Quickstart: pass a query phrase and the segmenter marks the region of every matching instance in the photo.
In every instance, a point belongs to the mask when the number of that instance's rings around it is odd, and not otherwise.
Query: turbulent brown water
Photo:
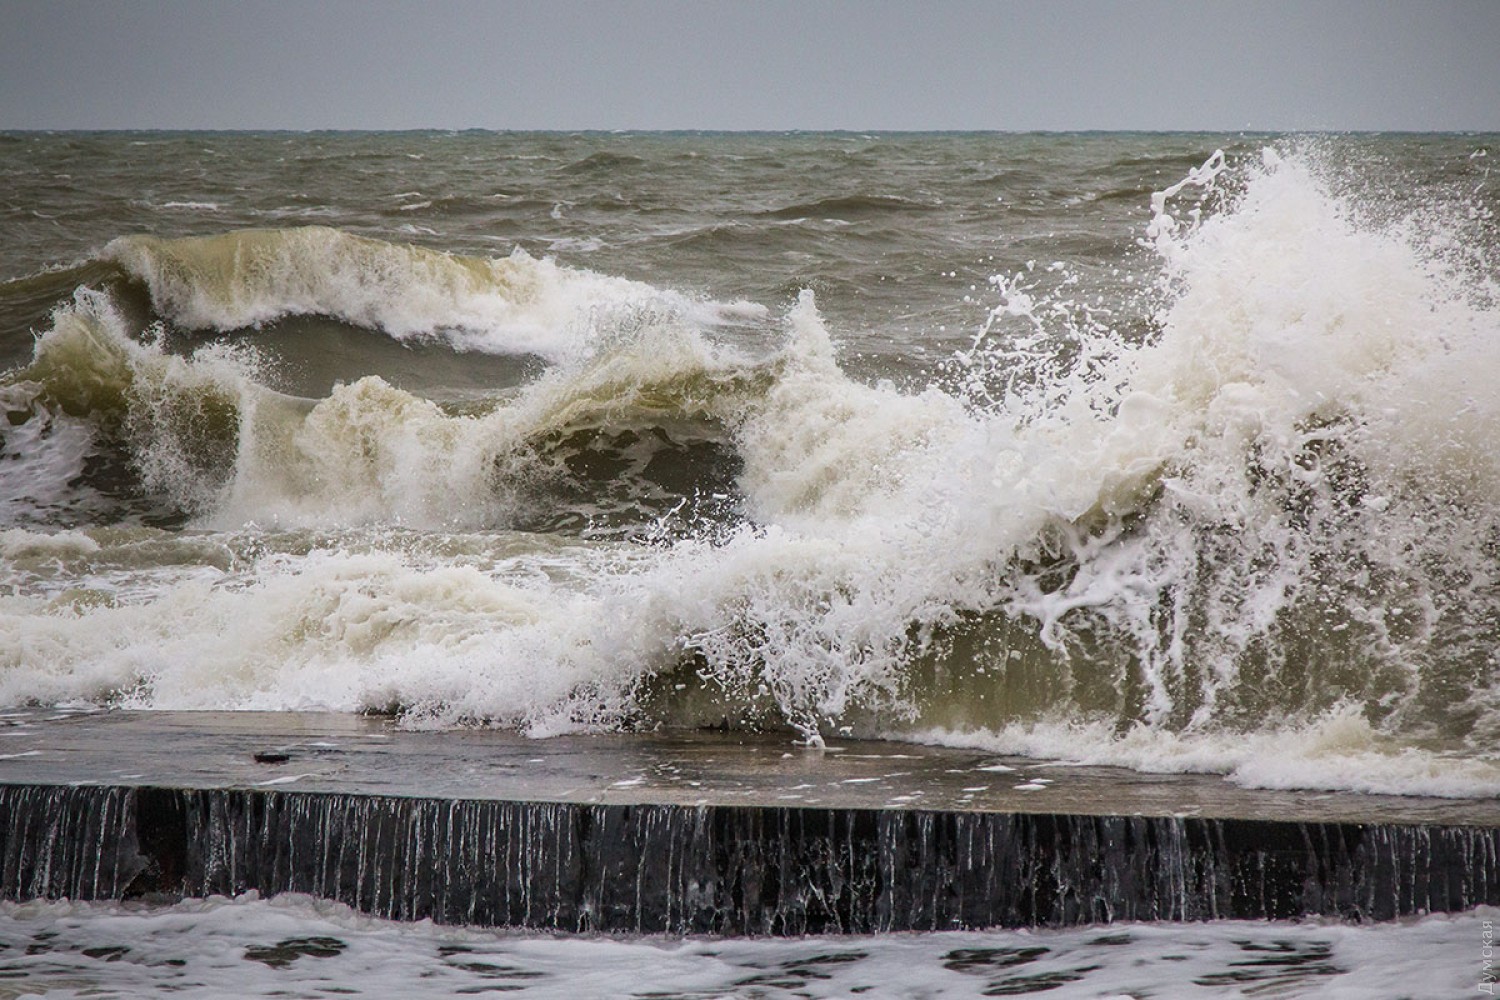
[[[0,677],[0,703],[399,712],[411,725],[502,724],[534,732],[667,726],[783,727],[804,740],[855,732],[1153,769],[1222,771],[1247,784],[1473,795],[1500,793],[1500,351],[1492,136],[501,134],[112,134],[0,135]]]

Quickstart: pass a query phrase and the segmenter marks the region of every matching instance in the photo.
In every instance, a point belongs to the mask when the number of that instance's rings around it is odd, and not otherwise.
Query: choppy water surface
[[[414,727],[493,723],[534,733],[702,724],[784,728],[796,736],[883,735],[1142,768],[1223,772],[1246,784],[1475,796],[1500,793],[1500,392],[1493,136],[537,135],[411,133],[394,135],[20,135],[0,137],[0,638],[0,703],[395,712]]]
[[[1104,929],[847,937],[788,941],[564,938],[394,924],[356,916],[343,907],[290,896],[267,901],[210,899],[161,909],[95,904],[0,904],[0,996],[133,998],[156,997],[364,996],[439,997],[501,993],[535,998],[626,997],[684,1000],[899,997],[905,1000],[1042,995],[1059,998],[1400,997],[1416,1000],[1481,995],[1480,984],[1495,982],[1482,957],[1485,930],[1499,915],[1492,909],[1368,927],[1313,923],[1120,924]]]

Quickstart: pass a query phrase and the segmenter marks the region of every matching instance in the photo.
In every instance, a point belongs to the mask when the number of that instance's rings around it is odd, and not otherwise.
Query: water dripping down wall
[[[383,918],[559,930],[775,935],[1079,924],[1110,921],[1293,917],[1313,913],[1366,921],[1500,903],[1500,830],[1482,827],[897,810],[478,801],[262,791],[97,787],[0,786],[0,891],[6,898],[169,899],[217,894],[298,892],[331,899]]]

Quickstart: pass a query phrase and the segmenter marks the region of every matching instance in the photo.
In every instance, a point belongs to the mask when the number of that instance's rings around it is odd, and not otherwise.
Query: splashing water
[[[4,376],[6,466],[32,483],[7,501],[8,585],[0,599],[0,699],[92,702],[159,708],[396,709],[414,726],[492,721],[536,732],[659,724],[791,725],[805,739],[845,730],[1140,767],[1226,771],[1245,783],[1473,795],[1500,792],[1495,648],[1500,562],[1500,403],[1489,389],[1500,372],[1492,264],[1426,215],[1372,221],[1315,150],[1289,148],[1243,164],[1218,153],[1154,197],[1132,268],[1153,278],[1123,289],[1060,263],[995,276],[988,318],[938,379],[907,387],[852,378],[810,291],[784,313],[771,344],[744,334],[774,326],[755,306],[715,303],[526,257],[458,257],[313,228],[175,240],[131,237],[109,244],[103,256],[147,292],[156,326],[139,330],[121,293],[87,289],[57,312],[29,362]],[[313,398],[281,392],[255,332],[179,345],[184,328],[225,332],[327,316],[394,337],[412,357],[541,355],[551,367],[461,401],[435,398],[367,373]]]

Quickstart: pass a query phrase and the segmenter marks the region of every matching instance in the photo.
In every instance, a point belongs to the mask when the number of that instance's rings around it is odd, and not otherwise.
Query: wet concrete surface
[[[905,743],[846,740],[821,748],[800,746],[784,733],[663,732],[531,739],[508,731],[481,729],[432,732],[402,731],[389,718],[317,713],[64,711],[12,710],[0,714],[0,784],[46,786],[91,785],[193,789],[237,789],[436,799],[621,805],[752,806],[1098,816],[1188,817],[1334,823],[1500,827],[1500,801],[1373,795],[1351,792],[1244,790],[1215,775],[1147,774],[1118,768],[1077,766]]]

